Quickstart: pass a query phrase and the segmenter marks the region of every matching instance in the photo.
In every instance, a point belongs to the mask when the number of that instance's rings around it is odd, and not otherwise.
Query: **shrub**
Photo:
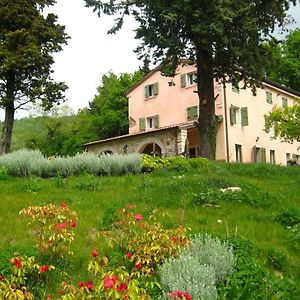
[[[198,259],[193,256],[186,255],[182,255],[176,259],[169,259],[159,268],[159,272],[161,280],[162,288],[164,291],[163,295],[163,299],[170,299],[170,294],[174,291],[178,291],[187,292],[191,295],[193,300],[212,300],[217,299],[217,292],[215,282],[215,269],[211,266],[205,265],[201,263]]]
[[[207,235],[197,235],[192,238],[188,247],[181,250],[178,258],[167,260],[159,269],[163,289],[164,291],[164,296],[173,290],[182,290],[191,294],[194,299],[217,299],[216,284],[225,279],[225,277],[233,272],[235,262],[235,258],[233,253],[233,249],[218,239]]]
[[[99,156],[93,153],[85,153],[78,154],[73,157],[53,157],[49,159],[45,158],[42,153],[36,150],[28,150],[22,149],[0,157],[0,167],[6,168],[9,175],[16,176],[30,176],[49,177],[58,175],[64,177],[86,173],[94,175],[113,175],[115,176],[130,173],[134,174],[140,172],[142,167],[142,160],[140,154],[116,155],[103,155]]]

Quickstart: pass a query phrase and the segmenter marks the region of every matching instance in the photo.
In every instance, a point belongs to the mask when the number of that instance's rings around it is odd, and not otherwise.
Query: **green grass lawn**
[[[96,177],[85,175],[78,177],[42,179],[38,178],[10,178],[0,181],[0,226],[1,230],[0,247],[0,275],[9,265],[7,261],[15,251],[33,255],[36,242],[35,232],[27,224],[29,220],[19,214],[20,210],[28,206],[44,205],[49,203],[58,204],[63,201],[78,213],[79,218],[73,247],[74,255],[65,266],[67,272],[72,275],[74,282],[85,279],[87,263],[92,249],[101,247],[97,233],[101,228],[106,227],[114,221],[114,213],[129,203],[136,205],[136,212],[148,217],[155,208],[167,214],[160,221],[167,227],[174,227],[180,224],[191,229],[190,233],[209,233],[223,238],[236,236],[245,238],[254,244],[260,263],[266,265],[279,276],[287,276],[300,287],[300,226],[289,226],[292,219],[300,221],[300,167],[281,167],[269,165],[253,165],[214,163],[207,168],[178,172],[165,170],[150,174],[128,175],[120,177]],[[219,189],[238,185],[243,191],[229,194],[222,194]]]

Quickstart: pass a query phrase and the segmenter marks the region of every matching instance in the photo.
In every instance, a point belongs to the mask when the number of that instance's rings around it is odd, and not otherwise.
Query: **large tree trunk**
[[[10,151],[12,135],[13,126],[15,110],[13,101],[11,101],[6,104],[5,109],[5,118],[3,126],[2,135],[2,137],[0,149],[0,154],[4,154],[9,152]]]
[[[210,160],[215,159],[216,141],[216,126],[215,111],[214,88],[213,74],[212,59],[212,55],[210,51],[199,50],[197,53],[197,84],[199,100],[199,110],[198,127],[200,135],[200,156],[210,159]]]

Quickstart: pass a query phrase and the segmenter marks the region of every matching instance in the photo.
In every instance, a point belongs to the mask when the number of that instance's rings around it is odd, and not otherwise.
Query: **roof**
[[[120,136],[114,137],[96,141],[86,143],[84,146],[89,146],[91,145],[104,143],[109,141],[113,141],[117,140],[124,139],[134,136],[145,135],[152,133],[166,130],[170,129],[174,129],[178,128],[182,125],[185,125],[186,123],[182,124],[178,124],[170,126],[168,126],[156,129],[145,131],[134,133],[132,133]]]
[[[293,89],[287,87],[283,85],[277,83],[268,79],[264,79],[266,80],[263,80],[263,82],[273,86],[277,88],[281,89],[289,93],[296,95],[298,97],[300,97],[300,92],[297,91]]]

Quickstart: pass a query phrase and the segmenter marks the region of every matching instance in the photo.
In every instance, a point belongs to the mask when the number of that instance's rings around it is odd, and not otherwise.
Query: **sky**
[[[91,8],[86,8],[84,0],[59,0],[57,4],[52,7],[50,11],[58,15],[58,23],[65,26],[67,34],[71,37],[61,52],[54,55],[55,60],[53,78],[58,81],[63,81],[67,84],[69,88],[66,92],[67,105],[73,108],[74,112],[81,108],[87,107],[97,93],[97,88],[101,83],[101,77],[110,70],[117,74],[126,72],[131,73],[138,69],[143,63],[137,60],[137,56],[133,51],[138,45],[138,41],[134,39],[134,21],[127,19],[123,27],[118,33],[109,36],[107,32],[113,24],[113,17],[103,16],[100,19],[97,14],[93,12]],[[297,22],[292,27],[300,27],[300,3],[289,12]],[[17,117],[23,117],[26,113],[22,112],[17,114]]]

